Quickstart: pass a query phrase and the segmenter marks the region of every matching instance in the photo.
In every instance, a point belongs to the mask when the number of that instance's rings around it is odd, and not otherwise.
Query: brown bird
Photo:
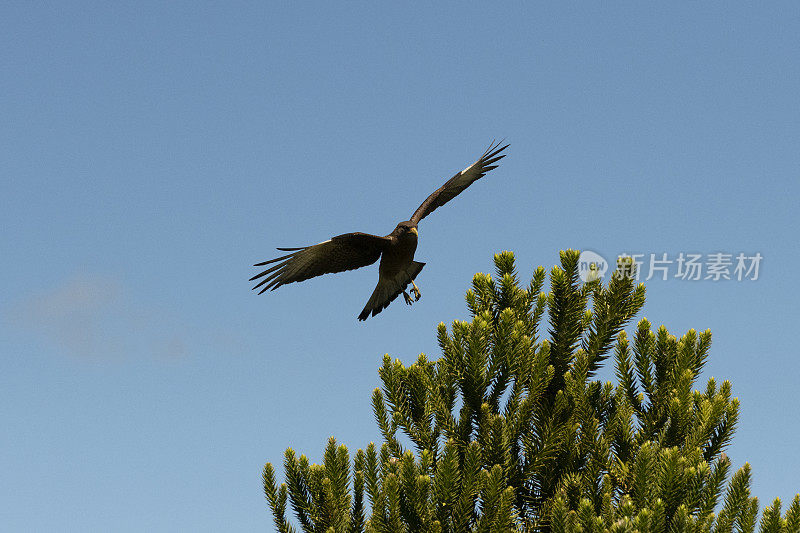
[[[315,245],[295,248],[276,248],[291,254],[253,265],[258,267],[278,263],[255,275],[250,281],[264,277],[253,289],[264,286],[259,293],[276,289],[282,285],[302,281],[325,274],[355,269],[373,264],[380,258],[378,284],[357,319],[365,320],[371,315],[377,315],[402,293],[406,303],[410,305],[421,298],[421,293],[414,280],[425,264],[413,260],[418,238],[417,224],[425,217],[452,199],[491,170],[497,167],[496,163],[506,155],[500,153],[510,145],[493,142],[477,161],[452,177],[440,188],[434,192],[418,207],[409,220],[400,222],[389,235],[380,236],[357,232],[340,235]],[[405,288],[410,284],[414,299],[410,297]]]

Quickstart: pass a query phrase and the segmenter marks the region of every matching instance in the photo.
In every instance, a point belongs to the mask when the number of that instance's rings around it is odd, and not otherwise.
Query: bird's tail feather
[[[358,316],[358,320],[362,321],[367,319],[370,315],[375,316],[388,306],[393,300],[397,298],[420,272],[425,265],[424,263],[414,261],[409,269],[404,273],[407,275],[397,280],[398,277],[392,278],[380,278],[378,283],[364,308]]]

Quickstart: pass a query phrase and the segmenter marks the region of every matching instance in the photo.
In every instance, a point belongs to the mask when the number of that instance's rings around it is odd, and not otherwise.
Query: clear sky
[[[739,430],[729,454],[737,467],[749,460],[754,469],[754,493],[764,502],[800,491],[798,376],[798,196],[800,189],[800,4],[795,2],[613,3],[435,3],[141,2],[6,2],[0,12],[0,470],[0,520],[9,531],[271,531],[272,523],[260,487],[261,466],[268,460],[280,464],[287,445],[317,461],[330,434],[353,450],[379,438],[368,402],[384,352],[411,363],[421,351],[437,359],[435,324],[468,317],[463,296],[475,271],[491,271],[494,252],[514,250],[523,280],[540,264],[551,268],[563,248],[591,249],[611,260],[619,253],[664,254],[762,254],[758,280],[692,280],[652,278],[643,315],[679,335],[691,328],[713,330],[714,342],[704,378],[731,379],[742,406]],[[377,267],[312,280],[257,297],[250,289],[253,263],[276,256],[275,246],[301,246],[351,231],[387,234],[447,178],[473,161],[495,137],[512,143],[500,167],[420,224],[421,301],[409,309],[399,300],[366,324],[355,320],[377,281]]]

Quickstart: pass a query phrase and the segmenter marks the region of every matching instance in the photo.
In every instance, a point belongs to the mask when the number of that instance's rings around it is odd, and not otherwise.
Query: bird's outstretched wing
[[[459,194],[474,182],[482,177],[488,172],[497,167],[496,163],[506,155],[499,155],[509,144],[500,147],[501,142],[495,144],[493,140],[491,145],[475,163],[458,173],[432,194],[417,208],[410,220],[416,224],[436,209],[449,201]]]
[[[282,251],[290,251],[294,253],[253,265],[262,266],[277,263],[251,278],[250,282],[267,276],[252,288],[255,289],[263,286],[259,294],[269,289],[274,290],[282,285],[302,281],[325,274],[355,269],[369,265],[377,261],[383,251],[391,242],[390,238],[362,233],[350,233],[334,237],[327,241],[312,246],[296,248],[276,248]]]

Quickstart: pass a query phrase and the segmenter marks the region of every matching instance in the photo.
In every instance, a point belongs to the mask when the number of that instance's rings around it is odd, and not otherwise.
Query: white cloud
[[[177,320],[146,306],[134,304],[126,295],[123,284],[111,278],[99,276],[83,276],[70,279],[56,287],[33,295],[16,303],[6,313],[12,324],[42,339],[75,356],[89,358],[111,358],[142,354],[148,354],[158,357],[177,357],[185,355],[188,350],[183,332],[185,328],[180,327]]]

